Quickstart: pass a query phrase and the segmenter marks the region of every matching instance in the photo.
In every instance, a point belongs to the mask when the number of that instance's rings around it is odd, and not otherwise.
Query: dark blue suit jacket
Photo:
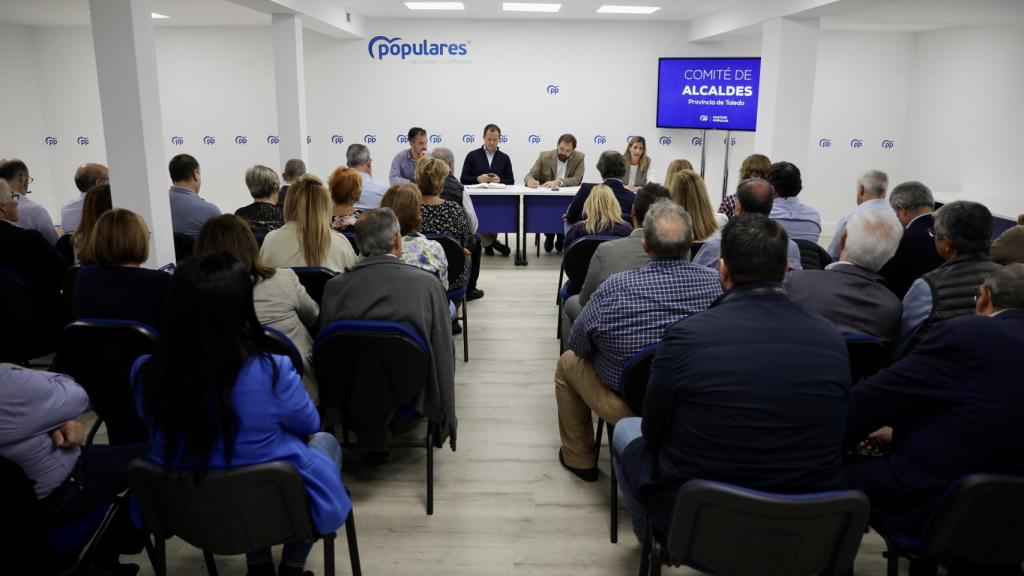
[[[631,210],[635,198],[635,194],[626,188],[622,181],[618,179],[610,178],[603,181],[602,183],[610,187],[619,203],[622,210],[622,217],[627,222],[632,222],[631,217]],[[591,192],[591,189],[598,184],[590,183],[581,184],[581,186],[568,209],[566,219],[570,225],[580,221],[584,218],[583,209],[585,203]]]
[[[842,336],[830,321],[789,301],[778,282],[737,286],[710,308],[669,327],[655,357],[643,407],[642,432],[647,448],[657,454],[657,463],[646,479],[640,471],[639,493],[660,534],[665,536],[678,489],[689,479],[717,480],[765,491],[792,493],[840,489],[847,485],[841,451],[850,381],[848,354]]]
[[[942,264],[944,261],[935,248],[934,238],[929,232],[933,225],[934,217],[930,214],[919,217],[905,230],[896,253],[878,273],[885,279],[890,289],[902,300],[914,281]]]
[[[463,168],[460,179],[461,183],[468,185],[473,184],[478,184],[477,177],[482,174],[493,173],[500,177],[500,182],[506,185],[513,185],[515,181],[510,157],[499,149],[495,151],[493,161],[489,166],[486,153],[482,147],[468,153],[464,161]]]

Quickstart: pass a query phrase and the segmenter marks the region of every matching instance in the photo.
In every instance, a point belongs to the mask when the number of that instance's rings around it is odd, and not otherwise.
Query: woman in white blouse
[[[331,229],[331,200],[328,192],[322,181],[315,176],[307,174],[298,178],[290,184],[285,202],[285,225],[267,234],[260,251],[260,259],[269,266],[279,268],[287,267],[318,266],[341,272],[355,264],[357,257],[349,241]]]
[[[629,141],[624,155],[627,162],[627,171],[624,179],[624,183],[627,188],[635,192],[647,183],[647,176],[650,166],[651,160],[646,154],[646,141],[644,137],[640,136],[632,136]]]

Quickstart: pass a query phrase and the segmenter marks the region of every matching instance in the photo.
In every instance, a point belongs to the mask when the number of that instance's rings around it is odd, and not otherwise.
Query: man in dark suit
[[[627,164],[623,155],[616,151],[608,150],[601,154],[597,164],[597,168],[603,180],[603,184],[611,188],[620,205],[623,219],[629,222],[635,194],[626,188],[623,182],[627,169]],[[591,183],[582,184],[567,211],[565,219],[570,226],[584,219],[583,207],[592,189],[597,184]]]
[[[919,536],[935,505],[953,482],[965,475],[982,472],[1024,475],[1024,390],[1021,386],[1020,356],[1024,346],[1024,263],[995,269],[982,283],[975,314],[936,323],[924,340],[906,357],[857,385],[851,393],[847,418],[846,441],[850,447],[869,437],[893,443],[886,457],[851,457],[846,464],[851,487],[864,490],[871,500],[873,524],[885,531]]]
[[[484,129],[482,147],[471,151],[466,156],[459,181],[464,185],[471,185],[487,183],[500,183],[510,187],[515,181],[510,157],[498,148],[501,135],[500,128],[494,124],[488,124]],[[497,240],[497,234],[480,234],[480,242],[488,255],[493,255],[495,250],[506,256],[510,255],[511,249]]]
[[[877,271],[895,252],[902,236],[903,228],[892,209],[884,204],[880,207],[863,208],[851,214],[844,224],[837,246],[840,259],[821,270],[795,270],[786,277],[785,286],[791,300],[816,312],[833,322],[841,332],[863,334],[876,337],[886,346],[891,346],[899,337],[903,303],[880,281]]]
[[[905,296],[913,282],[923,275],[941,265],[944,261],[937,251],[931,231],[933,224],[934,201],[931,191],[923,184],[914,180],[900,184],[891,191],[889,201],[905,230],[901,241],[896,253],[879,272],[895,295],[901,299]]]
[[[778,223],[761,214],[739,214],[723,229],[721,282],[726,292],[712,307],[669,327],[656,353],[643,406],[642,419],[622,419],[616,427],[613,442],[619,483],[638,532],[645,514],[651,515],[657,537],[665,539],[676,495],[683,484],[693,478],[716,480],[765,491],[795,493],[838,489],[846,486],[841,450],[850,380],[848,354],[840,333],[828,320],[789,301],[781,283],[787,268],[787,234]]]

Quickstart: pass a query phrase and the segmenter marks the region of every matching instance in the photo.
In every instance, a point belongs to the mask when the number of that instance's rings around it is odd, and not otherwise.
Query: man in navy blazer
[[[1020,357],[1024,347],[1024,264],[1016,264],[994,270],[981,285],[975,314],[936,323],[922,341],[904,358],[854,387],[849,401],[846,442],[851,447],[868,438],[891,442],[891,451],[886,457],[849,457],[846,468],[851,487],[865,490],[871,501],[873,526],[891,533],[920,535],[937,503],[952,483],[966,475],[980,472],[1024,475],[1024,390],[1022,386]]]
[[[710,308],[669,326],[654,360],[640,418],[621,419],[615,428],[613,447],[620,486],[638,533],[645,513],[651,517],[657,537],[665,539],[677,493],[686,481],[697,478],[725,482],[765,491],[793,493],[842,489],[846,482],[841,451],[850,381],[848,354],[840,333],[828,320],[790,301],[781,284],[787,268],[788,235],[778,223],[761,214],[736,215],[723,229],[721,281],[727,292]]]
[[[923,183],[910,181],[899,185],[891,192],[889,201],[905,229],[902,239],[896,253],[879,272],[895,295],[902,300],[915,280],[944,263],[943,258],[937,252],[932,231],[933,224],[934,200],[931,192]]]
[[[626,188],[623,180],[627,170],[626,160],[622,154],[616,151],[608,150],[601,154],[597,164],[597,168],[603,180],[602,183],[610,187],[615,195],[621,207],[623,219],[627,222],[631,221],[631,212],[635,194]],[[591,190],[596,184],[592,183],[581,184],[581,186],[569,207],[565,216],[566,221],[570,226],[584,219],[583,206],[590,194]]]
[[[484,143],[480,148],[470,151],[465,158],[460,180],[463,185],[470,185],[482,183],[501,183],[507,185],[513,185],[515,181],[510,157],[498,149],[498,145],[501,134],[500,128],[494,124],[488,124],[484,129],[483,139]]]

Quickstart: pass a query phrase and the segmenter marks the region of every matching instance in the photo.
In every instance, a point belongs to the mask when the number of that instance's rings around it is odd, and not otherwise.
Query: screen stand
[[[706,149],[707,147],[707,129],[702,129],[701,134],[701,152],[700,171],[700,175],[703,180],[705,173]]]
[[[731,131],[726,131],[725,144],[724,166],[723,171],[723,178],[722,199],[724,200],[728,193],[729,171],[729,156],[731,145]]]

